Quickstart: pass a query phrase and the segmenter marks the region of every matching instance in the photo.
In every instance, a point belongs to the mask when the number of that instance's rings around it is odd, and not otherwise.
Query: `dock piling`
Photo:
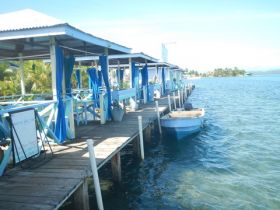
[[[168,99],[169,111],[170,113],[172,111],[171,102],[170,95],[168,95]]]
[[[176,100],[176,96],[175,92],[173,92],[173,96],[174,104],[174,109],[176,110],[177,109]]]
[[[160,136],[162,134],[160,122],[160,116],[158,104],[158,101],[155,102],[156,106],[157,118],[158,122],[159,132]]]
[[[179,89],[177,93],[178,95],[178,107],[181,108],[181,96],[180,91]]]
[[[144,150],[143,135],[143,131],[142,120],[142,116],[138,116],[139,133],[140,141],[140,147],[141,155],[141,159],[144,160]]]
[[[104,210],[103,202],[102,200],[102,196],[101,192],[99,179],[97,166],[95,156],[93,144],[93,140],[92,139],[88,139],[87,142],[89,154],[91,166],[93,177],[94,184],[96,196],[98,208],[100,210]]]
[[[121,183],[121,156],[119,151],[117,154],[113,156],[111,161],[113,181],[117,183]]]
[[[86,179],[85,179],[82,185],[78,188],[74,194],[74,201],[75,209],[78,210],[90,210],[89,205],[89,201],[88,188],[88,184]]]

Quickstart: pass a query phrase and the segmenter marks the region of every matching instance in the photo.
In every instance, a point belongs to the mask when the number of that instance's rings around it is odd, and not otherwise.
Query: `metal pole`
[[[94,152],[93,141],[92,139],[88,139],[87,142],[89,153],[90,160],[92,171],[94,184],[96,196],[98,207],[99,210],[104,210],[104,208],[103,204],[101,191],[100,187],[100,183],[99,180],[97,167],[96,162],[95,154]]]
[[[173,94],[174,107],[175,111],[177,109],[176,104],[176,96],[174,91]]]
[[[172,111],[171,102],[170,95],[168,95],[168,99],[169,111],[170,113]]]
[[[144,160],[144,148],[143,137],[143,133],[142,120],[142,116],[138,116],[139,132],[140,141],[140,145],[141,159]]]
[[[159,132],[161,136],[162,132],[160,122],[160,116],[158,104],[158,101],[155,102],[156,106],[156,109],[158,122]]]

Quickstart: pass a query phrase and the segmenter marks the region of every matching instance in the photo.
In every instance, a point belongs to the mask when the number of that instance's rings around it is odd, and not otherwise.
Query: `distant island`
[[[233,69],[231,68],[218,68],[208,72],[204,73],[199,73],[199,72],[194,70],[190,70],[186,69],[184,72],[184,75],[187,77],[228,77],[245,76],[249,76],[253,74],[245,71],[245,70],[234,67]]]

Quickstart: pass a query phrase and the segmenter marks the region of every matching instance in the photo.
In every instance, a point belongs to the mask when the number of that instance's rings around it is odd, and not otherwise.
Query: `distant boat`
[[[245,76],[252,76],[252,73],[245,73]]]
[[[205,112],[203,108],[196,108],[186,111],[173,111],[164,116],[160,119],[161,126],[163,129],[163,131],[176,137],[176,139],[180,140],[187,137],[199,132],[203,126],[204,116]]]

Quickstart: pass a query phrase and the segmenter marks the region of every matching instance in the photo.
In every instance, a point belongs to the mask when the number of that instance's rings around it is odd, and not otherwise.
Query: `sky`
[[[70,24],[92,34],[128,47],[133,48],[133,52],[143,52],[153,57],[161,59],[161,47],[164,43],[168,51],[168,62],[186,68],[203,72],[210,71],[216,68],[229,68],[238,67],[249,71],[256,70],[265,70],[280,69],[280,0],[274,0],[151,0],[81,0],[77,1],[69,0],[1,0],[0,13],[4,13],[29,8],[65,21]]]

